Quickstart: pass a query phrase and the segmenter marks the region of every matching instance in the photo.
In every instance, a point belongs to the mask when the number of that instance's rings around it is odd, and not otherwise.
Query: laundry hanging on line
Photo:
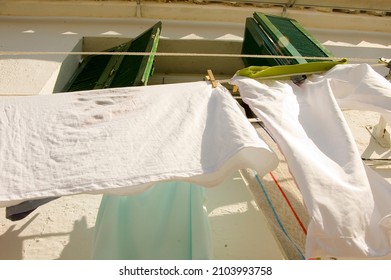
[[[246,77],[235,76],[230,82],[239,87],[241,97],[264,123],[273,136],[285,157],[292,175],[301,191],[310,216],[310,221],[307,234],[305,254],[307,258],[391,258],[391,186],[385,179],[363,164],[354,139],[341,111],[340,107],[351,109],[380,111],[387,120],[391,122],[391,84],[367,65],[338,65],[323,75],[312,76],[299,86],[290,81],[265,81],[261,83]]]
[[[222,85],[214,88],[206,81],[180,84],[108,89],[40,96],[16,97],[1,97],[0,102],[0,193],[0,207],[12,206],[27,200],[78,194],[82,193],[127,195],[141,192],[153,183],[170,180],[190,182],[207,187],[215,186],[224,180],[228,174],[242,168],[253,168],[262,176],[277,166],[277,159],[274,153],[259,136],[247,119],[230,93]]]
[[[97,216],[94,231],[94,240],[92,250],[92,259],[116,260],[120,259],[129,260],[139,259],[144,260],[173,259],[213,259],[213,247],[212,234],[209,223],[208,214],[205,206],[205,188],[186,182],[159,182],[140,194],[129,196],[117,196],[103,195]]]

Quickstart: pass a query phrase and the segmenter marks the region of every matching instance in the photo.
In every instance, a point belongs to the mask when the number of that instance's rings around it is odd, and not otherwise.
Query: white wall
[[[91,37],[116,37],[133,38],[158,21],[157,20],[132,18],[128,19],[58,18],[10,17],[0,17],[0,36],[7,39],[0,41],[0,51],[5,52],[64,52],[79,51],[83,49],[81,41],[84,36]],[[22,55],[0,55],[0,94],[24,95],[47,94],[60,91],[77,65],[79,57],[75,55],[58,54]],[[364,61],[373,64],[382,56],[391,58],[391,33],[384,33],[315,29],[309,29],[311,33],[338,57],[369,58]],[[163,21],[162,39],[199,39],[229,41],[241,41],[244,30],[244,23],[226,23],[191,21],[187,22],[170,20]],[[385,73],[387,69],[383,68],[378,71]],[[357,63],[355,60],[350,63]]]
[[[69,19],[13,18],[2,17],[0,21],[0,36],[8,39],[2,41],[0,45],[0,51],[7,52],[68,52],[81,50],[80,42],[84,36],[99,37],[120,37],[133,38],[154,24],[158,20],[140,20],[136,19],[118,20]],[[59,90],[60,86],[56,85],[57,73],[71,71],[75,64],[79,58],[75,56],[69,57],[65,54],[48,55],[42,54],[36,55],[0,55],[0,94],[47,94]],[[163,23],[162,38],[177,39],[199,39],[222,40],[241,40],[243,28],[240,24],[227,24],[223,25],[215,23],[213,27],[202,23],[179,23],[168,21]],[[66,59],[68,63],[64,66],[62,64]]]

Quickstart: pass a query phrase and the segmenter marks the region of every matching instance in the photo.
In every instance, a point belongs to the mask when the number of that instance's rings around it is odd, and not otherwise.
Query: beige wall
[[[76,67],[80,57],[76,55],[59,54],[9,55],[4,55],[5,52],[66,52],[90,50],[92,44],[87,48],[82,46],[82,37],[133,38],[155,23],[159,19],[141,18],[124,18],[120,19],[106,18],[52,17],[28,17],[0,16],[0,35],[3,39],[0,44],[0,52],[3,52],[0,58],[0,94],[24,95],[47,94],[60,91]],[[351,30],[317,28],[315,23],[315,27],[307,28],[311,33],[338,57],[369,58],[368,63],[375,63],[380,56],[391,57],[391,32],[374,32]],[[173,20],[163,20],[162,39],[187,39],[241,42],[244,30],[244,21],[240,22],[223,22],[195,20],[191,21]],[[299,16],[307,18],[312,17],[312,21],[318,21],[312,11]],[[252,15],[254,8],[250,10],[240,10],[244,18]],[[329,17],[330,27],[334,26],[335,22],[330,20],[330,13],[326,13]],[[350,22],[350,17],[355,15],[348,15],[344,22]],[[99,46],[92,45],[94,49],[99,50]],[[379,69],[383,74],[387,69]],[[161,16],[167,16],[163,12]]]
[[[100,50],[104,49],[103,43],[101,47],[90,44],[84,48],[81,44],[83,37],[133,38],[154,24],[158,20],[144,20],[134,19],[124,20],[57,18],[30,18],[0,17],[0,36],[8,39],[1,41],[0,52],[12,52],[16,54],[23,52],[63,52]],[[0,55],[0,70],[4,72],[0,76],[0,94],[47,94],[60,89],[64,81],[57,81],[58,74],[62,74],[61,79],[69,79],[66,74],[74,70],[80,57],[76,55],[58,54],[34,54],[25,55]],[[178,24],[167,20],[163,25],[162,38],[169,39],[197,39],[220,40],[241,40],[243,28],[240,24],[229,24],[223,25],[216,23],[213,28],[201,23],[190,23],[182,22]]]

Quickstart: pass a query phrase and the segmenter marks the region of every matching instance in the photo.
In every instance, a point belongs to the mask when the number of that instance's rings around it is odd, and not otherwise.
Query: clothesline
[[[20,55],[114,55],[137,56],[147,56],[152,55],[156,56],[177,57],[214,57],[237,58],[277,58],[294,59],[301,58],[299,59],[316,60],[337,60],[346,59],[350,62],[363,62],[374,61],[378,62],[378,59],[370,58],[361,58],[353,57],[349,58],[343,57],[328,57],[306,56],[296,56],[274,55],[250,54],[235,54],[213,53],[196,53],[166,52],[83,52],[70,52],[48,51],[0,51],[0,56],[5,56],[9,55],[13,56]],[[384,66],[384,63],[377,63],[370,66]]]
[[[135,194],[160,181],[185,181],[208,187],[215,186],[226,179],[226,175],[243,168],[254,168],[261,177],[275,168],[278,162],[272,150],[262,141],[233,98],[227,98],[227,90],[222,87],[212,88],[204,82],[195,82],[160,85],[152,87],[137,87],[95,90],[65,94],[39,95],[32,98],[17,98],[12,96],[0,99],[0,130],[3,136],[0,142],[0,182],[0,208],[16,205],[24,201],[84,193],[123,195]],[[211,106],[215,114],[212,121],[210,114]],[[225,122],[231,118],[236,122]],[[33,148],[24,149],[26,145]]]
[[[295,76],[309,75],[314,74],[319,74],[325,71],[315,71],[313,72],[307,72],[291,74],[283,74],[274,76],[270,76],[266,77],[258,78],[255,80],[263,80],[274,79],[290,77]],[[225,79],[221,80],[217,80],[218,82],[222,84],[224,83],[228,83],[232,80],[230,79]]]

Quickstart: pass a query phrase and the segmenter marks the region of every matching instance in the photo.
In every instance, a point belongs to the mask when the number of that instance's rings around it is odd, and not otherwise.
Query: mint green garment
[[[200,186],[184,182],[162,182],[156,184],[142,193],[131,196],[103,196],[96,221],[93,254],[92,259],[140,259],[144,260],[157,259],[212,259],[212,249],[211,234],[206,210],[204,206],[204,189]]]
[[[250,66],[246,68],[237,71],[235,75],[248,77],[254,79],[260,79],[288,77],[288,78],[294,75],[312,74],[324,72],[329,70],[338,64],[343,64],[347,63],[347,59],[343,59],[338,61],[321,61],[311,62],[300,64],[288,65],[266,66]]]

